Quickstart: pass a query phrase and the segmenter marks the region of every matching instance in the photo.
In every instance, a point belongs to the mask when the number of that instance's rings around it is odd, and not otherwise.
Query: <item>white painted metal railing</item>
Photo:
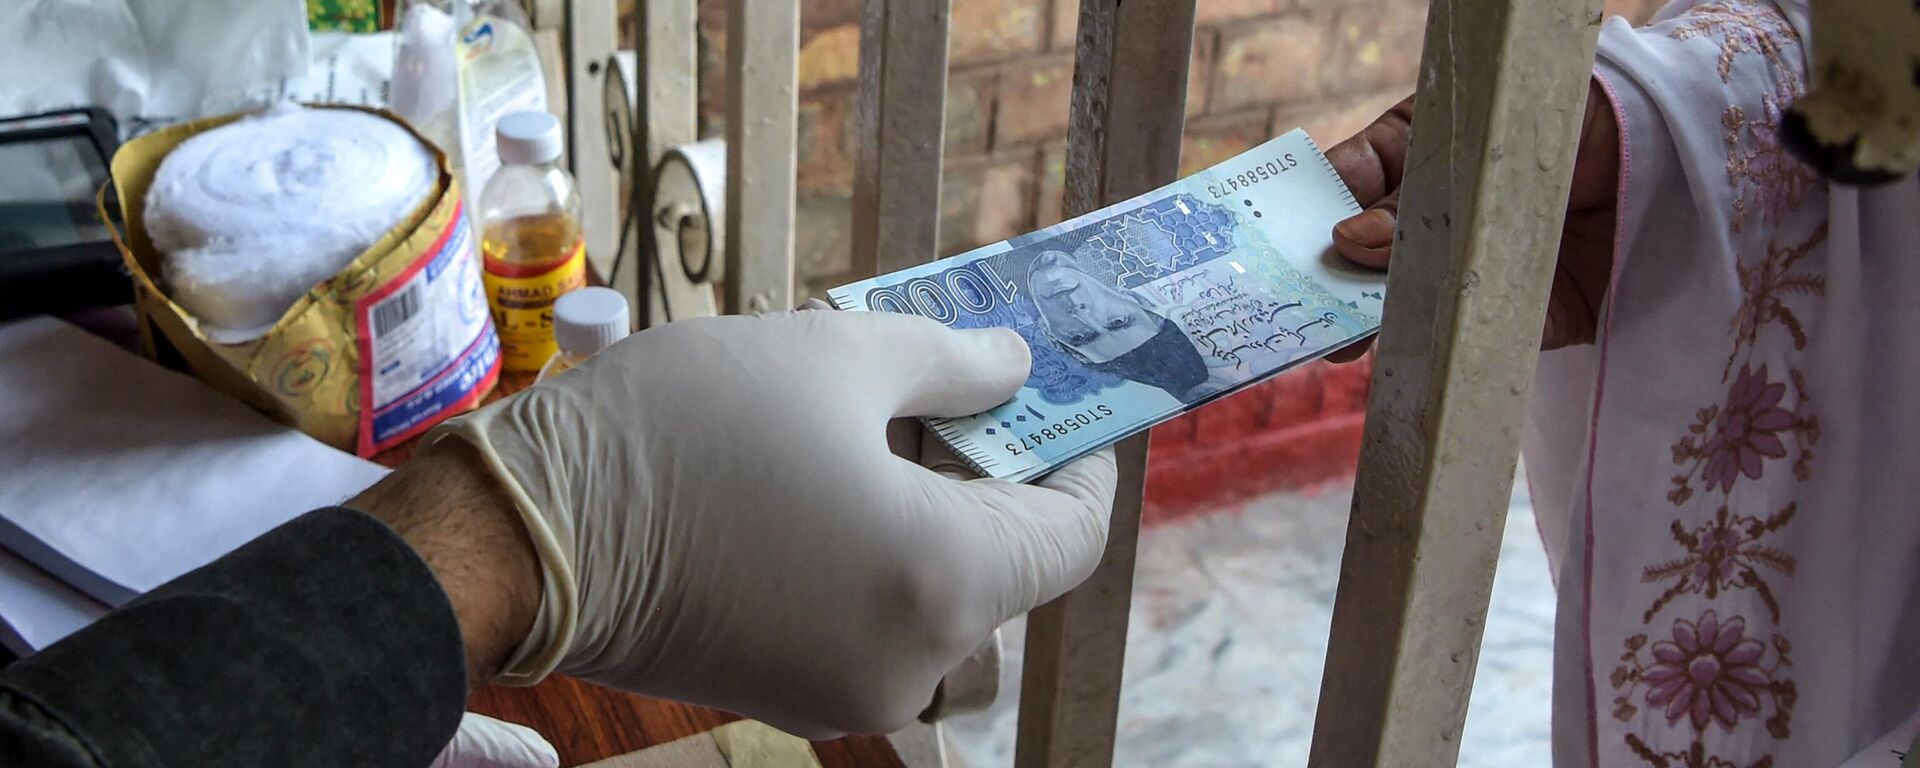
[[[1331,767],[1453,765],[1467,705],[1568,183],[1600,10],[1600,0],[1444,0],[1430,8],[1395,269],[1392,275],[1310,764]],[[699,210],[686,200],[652,200],[653,170],[670,150],[697,139],[695,0],[639,0],[635,25],[637,94],[630,139],[608,135],[608,88],[615,26],[612,0],[571,0],[567,5],[572,158],[585,196],[589,254],[655,323],[664,291],[704,290],[676,256],[654,269],[642,265]],[[890,272],[935,257],[950,0],[864,0],[858,82],[853,264],[864,273]],[[1066,171],[1066,215],[1076,215],[1171,182],[1178,168],[1196,0],[1081,0]],[[727,33],[727,156],[724,264],[720,306],[727,312],[766,312],[794,305],[794,182],[798,0],[730,0]],[[1089,582],[1029,616],[1016,763],[1024,768],[1111,765],[1147,444],[1143,436],[1120,445],[1121,482],[1105,559]],[[611,147],[629,154],[635,237],[621,238]],[[536,19],[554,18],[557,0],[536,0]],[[616,271],[613,250],[625,238],[627,252]]]

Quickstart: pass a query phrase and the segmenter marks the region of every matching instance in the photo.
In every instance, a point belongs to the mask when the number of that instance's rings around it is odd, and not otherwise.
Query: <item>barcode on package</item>
[[[386,336],[401,324],[410,319],[417,313],[420,307],[423,284],[418,281],[410,284],[402,291],[384,300],[373,309],[374,332],[376,336]]]
[[[399,443],[476,402],[491,385],[500,367],[499,344],[491,323],[470,228],[457,210],[435,246],[386,284],[358,300],[358,337],[361,373],[359,454],[370,455]]]

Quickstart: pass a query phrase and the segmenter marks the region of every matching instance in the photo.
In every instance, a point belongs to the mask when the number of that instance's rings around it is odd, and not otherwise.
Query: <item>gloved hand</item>
[[[1011,398],[1028,374],[1029,354],[1018,334],[1004,330],[955,331],[918,316],[863,312],[795,312],[696,319],[671,324],[625,339],[577,368],[441,427],[436,434],[466,440],[516,501],[541,562],[545,592],[530,634],[507,663],[499,681],[529,685],[555,670],[619,688],[731,710],[809,738],[897,729],[928,705],[937,682],[1003,621],[1067,590],[1090,574],[1102,553],[1116,476],[1110,452],[1087,457],[1032,485],[953,478],[902,458],[888,448],[888,425],[895,417],[974,414]]]
[[[466,712],[453,738],[429,768],[559,768],[559,757],[552,745],[533,729],[470,712]]]
[[[1591,85],[1575,165],[1557,265],[1553,279],[1541,348],[1547,350],[1594,341],[1597,318],[1611,275],[1619,168],[1619,137],[1610,100],[1597,81]],[[1332,240],[1339,253],[1352,262],[1377,269],[1388,269],[1413,118],[1413,100],[1410,95],[1353,136],[1326,151],[1327,159],[1366,210],[1336,224]],[[1371,337],[1328,356],[1329,361],[1346,362],[1357,358],[1373,343]]]

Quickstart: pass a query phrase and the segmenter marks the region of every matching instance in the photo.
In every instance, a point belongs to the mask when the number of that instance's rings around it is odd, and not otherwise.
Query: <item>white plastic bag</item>
[[[173,122],[236,111],[268,99],[284,80],[306,74],[309,64],[309,40],[304,3],[286,0],[15,0],[0,4],[0,83],[0,115],[14,115],[93,105],[107,109],[119,122],[124,139]]]

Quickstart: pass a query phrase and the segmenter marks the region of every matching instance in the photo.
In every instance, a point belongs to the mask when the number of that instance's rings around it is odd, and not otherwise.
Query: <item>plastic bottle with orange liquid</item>
[[[538,372],[556,351],[553,327],[553,305],[560,295],[585,285],[584,240],[579,221],[579,197],[573,179],[558,164],[563,146],[559,121],[546,112],[520,112],[502,117],[497,126],[497,149],[502,165],[481,192],[479,218],[481,227],[485,285],[501,341],[503,365],[508,372]]]

